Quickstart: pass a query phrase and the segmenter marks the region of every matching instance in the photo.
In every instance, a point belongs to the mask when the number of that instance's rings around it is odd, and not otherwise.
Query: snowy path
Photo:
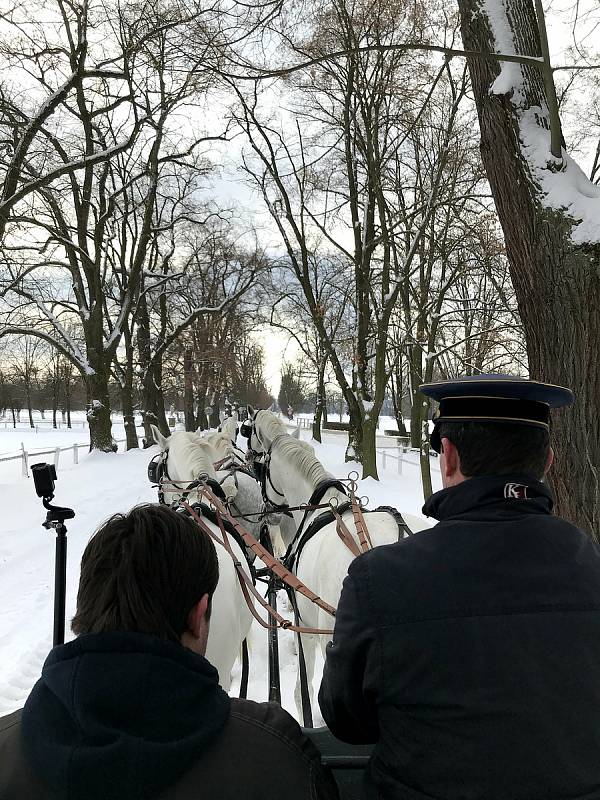
[[[0,716],[21,707],[37,677],[52,643],[55,534],[40,527],[46,516],[31,480],[20,477],[20,462],[0,462],[0,505],[2,517],[0,542]],[[66,612],[66,636],[70,639],[69,622],[74,613],[81,555],[90,536],[101,521],[113,513],[127,510],[139,502],[156,501],[156,494],[147,480],[146,469],[153,450],[113,454],[80,454],[80,463],[75,466],[67,456],[61,461],[56,489],[56,503],[75,508],[76,518],[69,522]],[[419,473],[417,467],[405,466],[403,475],[398,477],[395,464],[389,461],[379,483],[371,480],[361,482],[360,493],[368,495],[371,508],[382,504],[395,505],[402,511],[419,514],[422,501]],[[35,434],[26,430],[6,431],[0,429],[0,452],[19,449],[22,439],[27,449],[70,445],[73,441],[85,442],[88,431],[63,429]],[[251,637],[249,698],[267,700],[267,633],[255,622]],[[295,647],[292,633],[280,632],[280,649],[283,705],[294,715],[293,691],[296,677]],[[322,446],[315,443],[316,455],[335,476],[345,477],[356,465],[343,462],[343,439],[330,435]],[[315,689],[319,685],[322,663],[317,663]],[[233,694],[239,681],[239,670],[234,676]],[[434,472],[434,489],[439,487],[439,475]],[[282,612],[289,614],[282,597]],[[308,437],[308,431],[303,431],[303,439]]]

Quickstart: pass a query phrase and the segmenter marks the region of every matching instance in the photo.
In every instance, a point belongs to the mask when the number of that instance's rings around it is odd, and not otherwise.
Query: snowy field
[[[52,645],[55,535],[41,527],[45,513],[30,478],[22,477],[22,464],[20,460],[0,461],[0,496],[2,519],[0,541],[0,716],[21,707],[31,688],[39,676],[43,662]],[[137,503],[157,500],[156,493],[147,480],[146,466],[158,449],[113,454],[87,453],[88,431],[79,423],[72,429],[54,430],[46,424],[36,432],[22,424],[15,430],[0,423],[0,459],[20,453],[22,445],[29,452],[72,447],[73,443],[85,445],[78,451],[79,463],[75,464],[72,449],[60,453],[55,503],[73,507],[77,516],[68,523],[67,608],[66,637],[70,639],[69,622],[74,613],[81,555],[90,536],[101,521],[113,513],[127,510]],[[416,454],[404,455],[401,475],[396,460],[386,455],[386,469],[382,468],[383,453],[379,456],[380,482],[370,479],[360,482],[360,494],[369,497],[368,506],[392,505],[407,513],[419,514],[423,500]],[[256,700],[267,700],[267,633],[255,622],[250,639],[250,668],[249,697]],[[335,477],[345,477],[360,465],[344,462],[345,434],[324,433],[324,444],[314,443],[316,455]],[[296,657],[292,633],[281,631],[280,652],[283,706],[296,716],[293,695],[296,676]],[[112,430],[116,439],[124,438],[123,426],[116,421]],[[434,490],[441,488],[439,472],[433,467]],[[30,456],[29,464],[38,460],[53,461],[53,454],[40,457]],[[320,682],[322,663],[317,663],[315,690]],[[234,673],[232,694],[236,693],[240,671]],[[280,599],[280,612],[288,616],[285,598]],[[380,439],[381,444],[393,449],[394,441]],[[302,439],[309,439],[310,431],[302,429]],[[386,421],[381,428],[394,427]],[[317,709],[315,723],[320,723]]]

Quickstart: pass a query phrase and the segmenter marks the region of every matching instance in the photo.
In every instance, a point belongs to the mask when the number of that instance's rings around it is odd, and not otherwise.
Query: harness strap
[[[254,583],[256,575],[256,571],[251,560],[244,541],[240,535],[229,521],[225,520],[224,526],[230,536],[232,536],[240,548],[244,555]],[[207,519],[214,524],[218,524],[217,513],[204,503],[200,502],[192,505],[195,510],[201,512],[202,517]]]
[[[306,516],[289,546],[283,558],[283,562],[292,570],[306,543],[320,530],[326,525],[335,520],[331,504],[325,504],[317,507],[326,507],[327,511],[314,517],[299,539],[299,534],[306,517]],[[336,508],[337,514],[343,515],[350,507],[349,501]]]
[[[291,564],[298,555],[306,540],[320,529],[326,523],[324,522],[313,530],[313,527],[317,522],[321,515],[311,521],[307,531],[312,531],[308,537],[303,536],[303,531],[307,518],[308,512],[322,506],[318,505],[324,496],[327,490],[333,488],[347,495],[346,489],[343,483],[336,479],[328,479],[318,483],[310,497],[306,506],[295,507],[293,510],[303,510],[304,514],[293,538],[288,547],[283,559],[284,563],[290,560]],[[332,504],[328,503],[323,505],[331,510]],[[298,548],[294,549],[297,542],[300,542]],[[332,517],[327,521],[334,521]]]
[[[277,559],[273,556],[242,526],[232,517],[224,506],[212,493],[209,489],[203,488],[203,492],[221,516],[228,521],[241,536],[245,543],[282,582],[302,594],[331,616],[335,616],[336,609],[321,598],[306,586]],[[331,631],[311,631],[322,633],[331,633]],[[184,503],[184,507],[191,508],[188,504]]]
[[[332,635],[333,630],[306,628],[296,625],[284,618],[264,600],[243,568],[241,563],[232,550],[226,535],[220,511],[217,508],[217,519],[223,540],[219,538],[189,504],[184,502],[183,506],[194,519],[202,531],[226,550],[232,559],[244,598],[253,616],[264,628],[269,629],[279,627],[301,633],[322,634]],[[257,612],[250,596],[251,594],[268,613],[279,623],[274,626],[264,621]],[[250,534],[245,532],[256,544],[260,544]],[[208,498],[213,502],[213,496]],[[263,549],[262,544],[258,546]]]
[[[361,552],[352,535],[336,508],[332,508],[332,513],[336,520],[336,530],[339,537],[355,557],[359,556]]]
[[[405,535],[412,536],[413,532],[408,525],[399,511],[395,507],[389,506],[380,506],[373,511],[375,512],[385,512],[391,515],[397,523],[399,531],[399,541]]]
[[[353,490],[351,489],[350,494],[353,515],[361,549],[363,553],[373,548],[373,546],[365,519],[362,510],[360,503],[357,499]]]
[[[307,587],[277,559],[268,552],[253,536],[231,517],[230,522],[242,537],[245,543],[263,562],[271,571],[287,585],[302,594],[332,616],[335,616],[335,609],[324,601]],[[219,513],[227,519],[230,516],[224,507],[206,490],[207,495]]]
[[[318,483],[308,501],[309,504],[315,504],[320,502],[329,489],[335,489],[345,495],[347,495],[347,491],[345,485],[340,480],[332,478],[333,479],[327,479]]]

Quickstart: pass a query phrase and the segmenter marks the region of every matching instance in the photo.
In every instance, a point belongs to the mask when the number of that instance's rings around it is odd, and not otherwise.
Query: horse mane
[[[207,443],[211,445],[218,455],[223,454],[223,457],[230,455],[234,453],[234,445],[231,437],[227,431],[218,432],[210,434],[203,440]]]
[[[277,450],[288,462],[293,464],[299,470],[301,474],[311,485],[315,486],[322,481],[331,479],[332,475],[326,470],[316,456],[313,447],[306,442],[288,436],[285,438],[279,439],[277,443]]]

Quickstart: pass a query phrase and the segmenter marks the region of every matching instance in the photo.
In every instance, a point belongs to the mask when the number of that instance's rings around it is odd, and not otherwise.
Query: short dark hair
[[[548,429],[539,426],[519,425],[489,422],[441,422],[439,426],[440,439],[447,438],[453,443],[459,454],[462,474],[466,477],[472,477],[484,475],[502,475],[512,473],[525,473],[542,481],[547,460],[550,443]]]
[[[149,633],[164,639],[179,641],[186,628],[190,611],[205,593],[212,597],[218,582],[218,560],[213,542],[188,516],[164,506],[153,504],[135,506],[128,514],[115,514],[99,528],[88,543],[81,560],[81,574],[77,599],[77,612],[72,621],[72,629],[75,634],[121,631]]]

